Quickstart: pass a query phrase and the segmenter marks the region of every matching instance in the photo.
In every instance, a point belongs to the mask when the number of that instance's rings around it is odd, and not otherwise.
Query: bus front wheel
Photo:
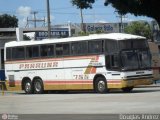
[[[33,92],[31,81],[27,80],[24,85],[24,90],[26,94],[32,94]]]
[[[43,93],[44,89],[43,88],[43,84],[41,80],[39,79],[38,79],[34,81],[34,92],[35,94],[39,94]]]
[[[95,82],[95,92],[100,93],[106,93],[107,91],[107,86],[106,81],[104,77],[98,77]]]

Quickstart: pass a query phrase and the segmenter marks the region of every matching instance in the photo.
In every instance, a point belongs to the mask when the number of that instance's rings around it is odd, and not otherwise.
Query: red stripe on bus
[[[41,58],[28,60],[20,60],[6,61],[4,62],[7,64],[12,63],[10,64],[17,63],[22,63],[26,62],[24,63],[29,62],[43,62],[52,61],[56,61],[69,60],[75,60],[79,59],[77,60],[82,59],[91,59],[96,57],[98,56],[79,56],[75,57],[71,57],[57,58],[47,58],[49,59],[45,58]]]

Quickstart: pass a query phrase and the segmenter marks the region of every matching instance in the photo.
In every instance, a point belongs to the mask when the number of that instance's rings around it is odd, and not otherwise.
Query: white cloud
[[[99,20],[94,22],[101,23],[110,23],[105,20]]]
[[[31,11],[31,7],[25,6],[21,6],[17,9],[17,13],[21,16],[26,17],[30,15]]]

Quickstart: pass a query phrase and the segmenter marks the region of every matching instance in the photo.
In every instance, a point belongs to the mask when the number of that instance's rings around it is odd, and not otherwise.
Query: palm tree
[[[73,6],[77,6],[78,9],[80,9],[81,21],[81,28],[82,32],[85,32],[84,24],[83,15],[83,9],[87,9],[90,8],[91,10],[92,6],[92,4],[96,1],[94,0],[71,0],[71,2]]]

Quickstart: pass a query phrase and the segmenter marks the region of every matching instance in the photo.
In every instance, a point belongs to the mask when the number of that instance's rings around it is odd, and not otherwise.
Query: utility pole
[[[28,26],[29,28],[29,23],[32,22],[34,22],[34,28],[38,27],[37,26],[37,22],[44,22],[45,25],[45,18],[43,19],[36,19],[36,14],[39,12],[34,11],[30,13],[34,15],[34,18],[33,19],[29,19],[27,16],[27,21],[26,28]]]
[[[47,2],[47,16],[48,28],[48,38],[51,38],[51,28],[50,15],[50,9],[49,0],[45,1]]]
[[[124,32],[123,29],[124,29],[123,22],[123,18],[126,18],[125,15],[124,15],[121,13],[117,11],[114,12],[117,12],[119,15],[115,17],[118,17],[120,18],[120,26],[119,31],[120,33]]]
[[[30,13],[34,15],[34,21],[33,19],[34,23],[34,27],[36,28],[36,15],[38,12],[37,11],[34,11]]]

